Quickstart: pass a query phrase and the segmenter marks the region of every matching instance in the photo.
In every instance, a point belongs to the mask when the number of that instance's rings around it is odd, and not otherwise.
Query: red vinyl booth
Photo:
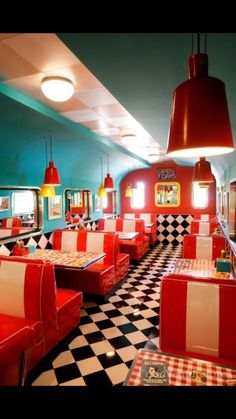
[[[124,214],[120,214],[120,218],[123,219],[140,219],[144,220],[145,224],[145,234],[149,239],[149,243],[150,245],[155,244],[155,243],[157,239],[157,218],[156,214],[152,213],[122,213]],[[154,224],[149,227],[150,226],[146,226],[146,224]]]
[[[221,226],[220,225],[218,222],[210,221],[202,221],[198,220],[200,221],[192,221],[190,225],[190,233],[193,234],[203,234],[207,235],[211,234],[215,232],[215,229],[217,229]]]
[[[8,218],[3,218],[2,221],[1,227],[5,228],[20,227],[22,226],[22,221],[20,217],[6,217]]]
[[[221,256],[221,250],[226,250],[226,240],[224,236],[216,235],[209,236],[199,235],[193,235],[184,235],[183,242],[183,258],[192,259],[206,259],[210,260],[215,259]]]
[[[148,242],[148,237],[145,236],[144,221],[135,219],[136,220],[118,219],[98,219],[98,230],[110,231],[117,232],[139,232],[138,236],[131,240],[125,240],[119,239],[120,249],[122,253],[128,253],[131,260],[139,261],[143,256],[147,252],[149,243]]]
[[[29,371],[34,365],[78,324],[80,320],[80,309],[82,302],[82,293],[66,289],[60,289],[56,288],[54,266],[51,262],[39,260],[31,260],[20,257],[14,257],[0,256],[0,324],[4,325],[4,331],[9,331],[9,336],[19,330],[28,327],[33,331],[31,346],[28,352],[26,370]],[[10,357],[8,362],[11,363]]]
[[[106,254],[104,258],[83,270],[73,269],[68,270],[57,269],[57,284],[72,289],[79,289],[86,293],[103,296],[114,287],[114,285],[127,275],[129,263],[129,254],[119,253],[119,245],[118,238],[115,233],[94,231],[78,230],[55,230],[52,235],[52,245],[54,250],[77,251],[81,251],[102,253]]]
[[[236,282],[233,280],[224,280],[209,278],[202,278],[179,274],[171,274],[164,277],[161,282],[160,305],[160,350],[164,352],[206,360],[236,367]]]
[[[195,214],[194,216],[194,220],[207,221],[212,221],[216,222],[217,220],[216,215],[214,214]]]

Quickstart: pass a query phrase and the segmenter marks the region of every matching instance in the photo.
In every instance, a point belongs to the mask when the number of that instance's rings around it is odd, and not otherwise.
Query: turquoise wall
[[[1,170],[0,185],[23,186],[42,186],[46,164],[45,145],[45,137],[49,139],[49,129],[52,133],[53,145],[53,160],[60,173],[61,186],[55,188],[57,194],[63,196],[63,215],[61,219],[48,220],[48,199],[43,197],[43,216],[44,224],[43,233],[65,226],[64,204],[65,200],[64,193],[65,188],[81,188],[91,189],[94,203],[94,197],[101,182],[101,156],[104,160],[103,171],[103,179],[107,171],[107,152],[110,157],[110,171],[119,195],[119,184],[121,179],[127,171],[127,168],[136,164],[137,168],[145,165],[117,150],[95,140],[87,135],[80,134],[75,130],[81,124],[72,124],[72,128],[56,120],[0,93],[0,106],[1,110],[0,117],[0,164]],[[93,219],[97,219],[103,215],[99,211],[94,212],[93,205]]]

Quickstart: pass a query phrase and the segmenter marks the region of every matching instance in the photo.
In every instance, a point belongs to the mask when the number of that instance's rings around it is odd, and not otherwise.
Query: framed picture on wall
[[[10,196],[3,196],[1,197],[0,198],[0,210],[1,212],[4,211],[10,210]]]
[[[62,195],[56,195],[56,196],[48,198],[48,220],[60,218],[62,217]]]

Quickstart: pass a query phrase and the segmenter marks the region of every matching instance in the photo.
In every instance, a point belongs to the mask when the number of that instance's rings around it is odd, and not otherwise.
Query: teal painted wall
[[[127,171],[127,168],[137,164],[136,160],[87,136],[78,133],[73,129],[38,112],[0,93],[0,164],[1,170],[0,185],[23,186],[36,186],[41,187],[43,181],[46,164],[45,145],[45,135],[49,140],[49,129],[52,133],[53,145],[53,160],[60,173],[61,186],[55,188],[57,195],[63,195],[63,218],[48,221],[48,198],[43,198],[43,215],[44,225],[43,232],[65,227],[64,204],[65,200],[64,193],[65,188],[82,188],[91,189],[94,203],[94,197],[101,182],[101,164],[100,157],[104,159],[103,172],[103,179],[107,171],[107,152],[110,157],[110,171],[115,183],[115,187],[118,191],[118,201],[119,199],[119,184],[121,179]],[[93,220],[102,216],[101,212],[95,211],[93,205]],[[144,167],[141,162],[138,167]]]

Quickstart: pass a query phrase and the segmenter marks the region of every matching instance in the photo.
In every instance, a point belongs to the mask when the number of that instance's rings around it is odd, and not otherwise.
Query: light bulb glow
[[[53,101],[60,102],[66,101],[66,100],[70,99],[74,92],[74,86],[72,82],[68,79],[61,77],[47,77],[43,79],[41,84],[41,88],[45,96],[49,99]]]

